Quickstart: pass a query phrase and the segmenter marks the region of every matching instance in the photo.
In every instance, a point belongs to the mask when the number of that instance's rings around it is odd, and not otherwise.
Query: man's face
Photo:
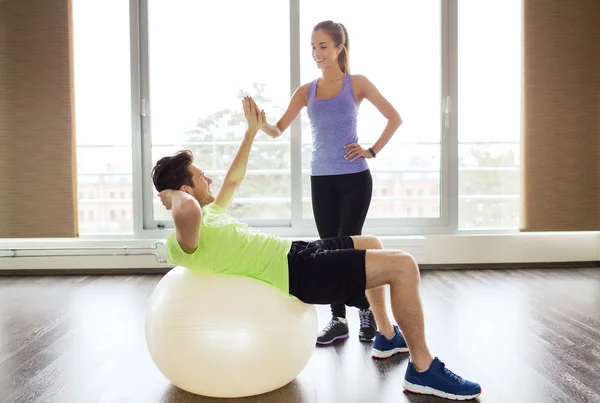
[[[214,202],[215,198],[211,192],[211,187],[212,181],[209,177],[205,176],[204,171],[194,164],[192,164],[188,169],[192,176],[192,187],[185,185],[180,189],[190,194],[198,201],[201,206],[204,206]]]

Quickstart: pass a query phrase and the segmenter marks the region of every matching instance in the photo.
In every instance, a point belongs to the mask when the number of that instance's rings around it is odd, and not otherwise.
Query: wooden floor
[[[348,310],[352,336],[344,342],[332,346],[315,348],[314,355],[303,372],[290,384],[269,394],[243,399],[213,399],[192,395],[171,385],[154,366],[146,349],[143,329],[146,300],[161,276],[157,275],[105,276],[0,277],[0,402],[78,402],[150,403],[155,402],[271,402],[275,403],[336,402],[350,403],[403,402],[442,402],[446,399],[403,393],[401,382],[407,363],[406,354],[383,361],[370,359],[370,345],[357,340],[358,321],[356,310]],[[483,392],[479,402],[600,402],[600,269],[583,269],[422,271],[422,294],[426,315],[426,330],[431,349],[454,371],[482,384]],[[320,327],[329,320],[328,307],[318,307]]]

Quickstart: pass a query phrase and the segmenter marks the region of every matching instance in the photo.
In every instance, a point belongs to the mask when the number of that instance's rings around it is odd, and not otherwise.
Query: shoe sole
[[[372,349],[372,357],[380,359],[390,358],[392,356],[399,353],[408,353],[410,349],[406,348],[396,348],[391,350],[381,351],[376,349]]]
[[[413,384],[404,380],[402,385],[404,389],[411,393],[420,394],[432,395],[452,400],[469,400],[474,399],[480,396],[481,392],[477,394],[473,395],[457,395],[448,393],[434,389],[430,387],[422,386]]]
[[[375,336],[374,336],[370,338],[363,337],[359,337],[359,341],[364,342],[369,342],[373,340]]]
[[[336,336],[336,337],[328,341],[322,342],[317,340],[317,344],[324,345],[330,344],[337,340],[349,337],[349,334],[345,334],[345,335]]]

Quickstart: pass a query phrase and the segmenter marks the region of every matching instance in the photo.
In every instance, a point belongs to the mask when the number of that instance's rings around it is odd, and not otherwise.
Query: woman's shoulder
[[[310,86],[316,84],[318,80],[318,78],[314,79],[301,85],[299,88],[306,89],[307,91]]]
[[[296,92],[302,95],[306,101],[308,98],[309,90],[312,84],[316,82],[316,80],[314,80],[309,82],[308,82],[301,85],[297,88]]]
[[[353,84],[358,83],[356,84],[361,84],[369,81],[367,77],[365,75],[361,74],[350,74],[349,77],[350,75]]]

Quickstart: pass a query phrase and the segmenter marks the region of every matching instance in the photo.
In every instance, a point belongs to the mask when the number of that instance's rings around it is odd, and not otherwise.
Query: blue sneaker
[[[418,372],[410,360],[403,383],[403,388],[410,392],[421,394],[426,394],[433,395],[452,400],[468,400],[478,397],[481,393],[481,388],[479,384],[464,379],[446,368],[445,364],[436,357],[425,372]]]
[[[398,353],[404,353],[409,351],[408,347],[402,335],[398,326],[394,325],[394,329],[395,333],[394,337],[389,341],[385,336],[381,335],[379,331],[376,332],[375,339],[372,348],[372,356],[376,358],[388,358]]]

